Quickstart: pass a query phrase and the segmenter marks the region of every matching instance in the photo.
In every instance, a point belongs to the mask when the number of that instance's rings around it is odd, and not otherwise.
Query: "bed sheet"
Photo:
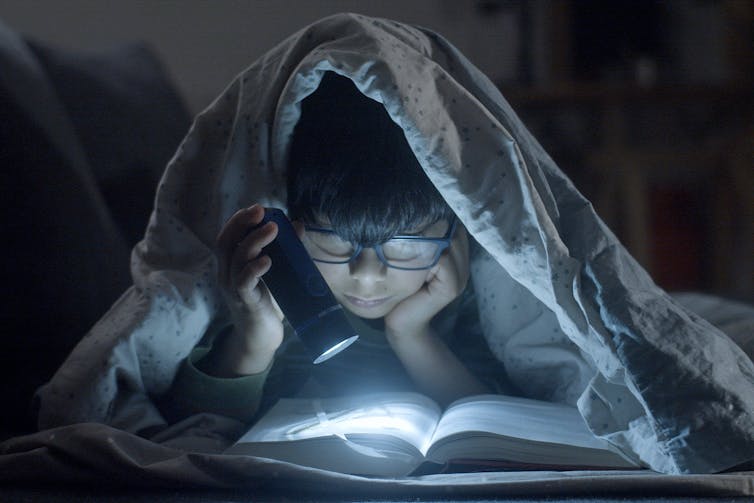
[[[216,454],[223,447],[209,438],[199,438],[204,448],[193,452],[156,443],[106,425],[87,423],[62,427],[8,440],[0,445],[0,484],[41,487],[47,484],[78,484],[83,487],[102,488],[212,490],[243,489],[250,495],[298,493],[309,498],[449,498],[489,498],[501,496],[531,498],[585,496],[599,494],[604,496],[647,495],[683,497],[715,497],[754,496],[754,470],[718,474],[692,475],[667,475],[644,470],[614,471],[521,471],[442,474],[390,479],[361,477],[325,471],[262,458]],[[214,430],[228,426],[218,418]],[[201,431],[213,430],[206,424]],[[203,421],[213,420],[209,415]]]

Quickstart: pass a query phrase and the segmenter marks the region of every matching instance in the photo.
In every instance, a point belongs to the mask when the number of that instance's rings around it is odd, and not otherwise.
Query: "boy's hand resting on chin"
[[[430,270],[425,283],[418,291],[401,302],[385,316],[386,335],[388,342],[419,390],[435,400],[444,407],[462,397],[490,392],[488,388],[476,378],[430,328],[430,320],[464,291],[469,277],[469,246],[465,228],[459,224],[450,246],[440,259],[437,265]]]
[[[427,281],[416,293],[406,298],[385,316],[386,335],[393,338],[411,336],[428,331],[430,321],[433,317],[462,293],[466,287],[469,276],[469,248],[466,230],[463,225],[458,225],[450,247],[445,251],[436,265],[428,271]]]

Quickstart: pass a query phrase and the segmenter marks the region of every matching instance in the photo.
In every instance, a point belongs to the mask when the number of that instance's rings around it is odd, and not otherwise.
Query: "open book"
[[[437,404],[423,395],[407,392],[321,399],[282,399],[226,452],[270,458],[338,472],[385,477],[408,475],[427,463],[442,465],[456,464],[529,469],[625,469],[638,467],[590,432],[577,409],[564,405],[501,395],[481,395],[462,399],[453,403],[443,412]]]

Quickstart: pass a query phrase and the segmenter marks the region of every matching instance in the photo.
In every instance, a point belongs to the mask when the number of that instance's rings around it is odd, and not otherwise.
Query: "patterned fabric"
[[[525,394],[578,405],[592,431],[661,472],[714,472],[754,458],[754,364],[728,337],[661,291],[599,219],[593,209],[524,127],[494,85],[443,38],[429,31],[386,20],[345,13],[326,18],[294,34],[241,73],[196,121],[163,175],[146,236],[133,250],[131,266],[134,284],[92,330],[40,394],[40,427],[87,421],[103,422],[133,432],[165,423],[149,397],[167,390],[179,366],[213,321],[226,316],[215,280],[214,238],[231,213],[253,202],[285,208],[286,147],[299,114],[299,102],[316,88],[324,72],[332,71],[351,78],[362,93],[380,102],[400,127],[427,175],[483,249],[472,265],[472,282],[479,295],[479,317],[486,338],[496,356],[505,363],[511,380]]]

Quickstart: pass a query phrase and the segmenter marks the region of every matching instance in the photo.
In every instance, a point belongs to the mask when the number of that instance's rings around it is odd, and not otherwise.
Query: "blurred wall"
[[[244,68],[283,39],[317,19],[339,12],[349,11],[417,24],[437,31],[447,38],[493,79],[503,82],[514,78],[517,72],[519,43],[516,2],[464,0],[215,0],[118,1],[114,0],[3,0],[0,4],[0,16],[10,27],[39,40],[77,49],[98,49],[136,40],[146,41],[156,48],[194,113],[203,108]]]

